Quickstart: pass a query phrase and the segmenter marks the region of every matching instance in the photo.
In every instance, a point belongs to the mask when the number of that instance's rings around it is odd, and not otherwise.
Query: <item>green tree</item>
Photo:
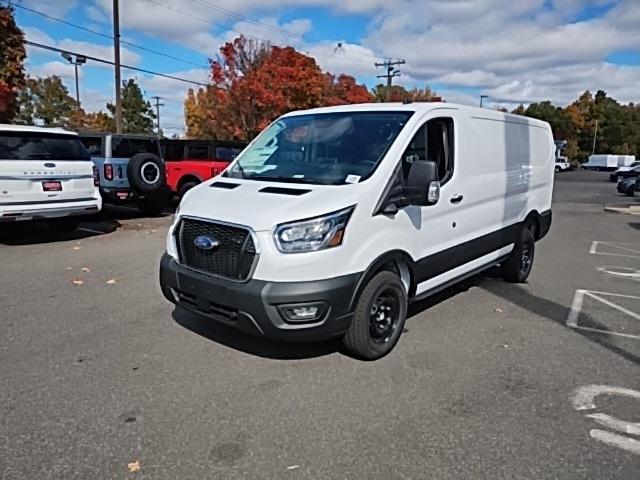
[[[12,6],[0,6],[0,123],[7,123],[13,120],[17,109],[17,99],[18,93],[25,83],[25,77],[23,64],[26,54],[24,46],[24,35],[15,22]]]
[[[48,127],[75,127],[77,122],[77,112],[75,99],[70,96],[60,77],[54,76],[42,78],[28,78],[18,97],[19,109],[15,119],[16,123],[31,125],[38,124]]]
[[[145,99],[140,88],[133,78],[123,82],[122,95],[122,119],[123,133],[152,134],[154,129],[154,121],[156,117],[150,102]],[[107,108],[112,115],[115,115],[115,104],[108,103]]]

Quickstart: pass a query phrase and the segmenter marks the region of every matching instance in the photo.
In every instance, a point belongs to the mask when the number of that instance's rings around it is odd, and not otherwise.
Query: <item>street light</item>
[[[62,57],[70,63],[74,65],[75,73],[76,104],[77,108],[77,112],[78,120],[80,117],[80,104],[79,91],[78,70],[78,66],[86,63],[87,59],[84,55],[75,55],[75,56],[68,52],[62,52]]]
[[[490,97],[487,95],[480,95],[480,108],[484,107],[483,106],[483,103],[484,99],[488,99]]]

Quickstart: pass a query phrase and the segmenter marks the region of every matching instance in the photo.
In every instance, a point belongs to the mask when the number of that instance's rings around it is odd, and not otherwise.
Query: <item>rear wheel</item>
[[[407,296],[404,285],[396,273],[382,270],[371,279],[362,292],[357,303],[353,320],[350,327],[345,336],[343,341],[349,352],[361,358],[369,360],[376,360],[388,354],[394,347],[398,341],[405,324],[407,312]]]
[[[524,283],[527,279],[531,271],[533,264],[535,249],[535,241],[534,236],[528,228],[524,228],[521,232],[515,244],[512,252],[505,262],[501,263],[501,272],[504,279],[509,282],[516,283]]]
[[[193,181],[187,181],[179,188],[178,195],[181,200],[185,194],[191,189],[199,184],[199,182]]]
[[[561,171],[560,167],[558,166],[555,167],[555,172],[558,173]]]

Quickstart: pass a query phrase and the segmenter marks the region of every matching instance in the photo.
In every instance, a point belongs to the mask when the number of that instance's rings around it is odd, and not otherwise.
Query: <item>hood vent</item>
[[[280,187],[266,187],[258,191],[261,193],[268,193],[285,195],[296,196],[300,196],[311,192],[311,190],[307,189],[288,188]]]
[[[230,190],[234,189],[240,186],[241,184],[232,183],[226,182],[218,181],[213,183],[209,186],[212,188],[218,188]]]

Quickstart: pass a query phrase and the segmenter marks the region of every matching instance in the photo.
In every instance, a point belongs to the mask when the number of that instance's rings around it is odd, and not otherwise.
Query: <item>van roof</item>
[[[21,132],[49,133],[63,134],[72,135],[77,135],[77,133],[58,127],[51,128],[49,127],[42,127],[30,126],[7,124],[0,124],[0,131]]]
[[[367,112],[402,111],[426,113],[426,112],[437,109],[445,109],[463,111],[473,116],[489,119],[518,121],[524,123],[541,126],[547,126],[547,122],[527,117],[495,110],[445,102],[415,102],[413,103],[373,103],[353,104],[330,107],[325,107],[307,110],[295,111],[284,115],[285,117],[309,114],[331,113],[344,112]]]

